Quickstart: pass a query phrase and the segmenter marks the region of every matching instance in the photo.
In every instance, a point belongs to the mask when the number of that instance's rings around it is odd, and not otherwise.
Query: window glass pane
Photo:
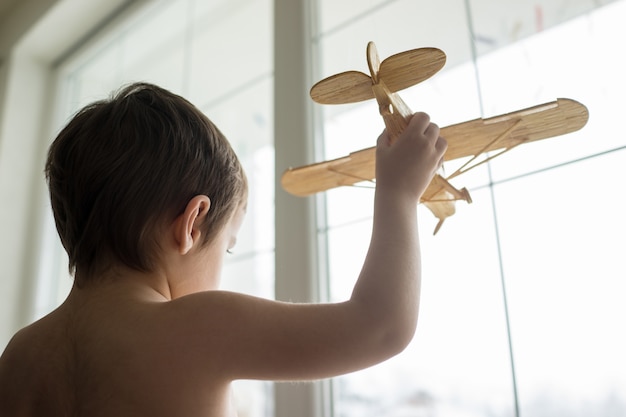
[[[273,102],[272,98],[273,78],[268,76],[251,84],[235,88],[228,94],[216,102],[205,97],[206,104],[198,103],[199,108],[204,111],[226,136],[232,145],[240,150],[246,156],[255,154],[259,151],[273,145]],[[274,163],[267,158],[274,158],[271,152],[266,152],[266,156],[255,162]],[[254,177],[248,179],[254,182]]]
[[[467,38],[468,29],[462,0],[448,0],[446,7],[434,7],[431,2],[408,0],[387,1],[383,7],[376,8],[367,13],[360,15],[348,25],[330,33],[322,33],[319,42],[321,53],[319,67],[321,78],[340,72],[350,70],[358,70],[368,73],[365,55],[366,46],[369,41],[374,41],[378,47],[381,59],[398,52],[421,47],[436,47],[445,51],[448,57],[446,67],[452,67],[470,59],[470,50]],[[342,2],[328,2],[329,14]]]
[[[274,255],[273,251],[259,252],[248,252],[240,251],[238,247],[229,258],[225,265],[222,277],[221,288],[225,290],[234,291],[262,297],[270,298],[274,297],[273,285],[274,273]]]
[[[261,78],[271,77],[273,69],[273,44],[272,40],[273,8],[271,0],[222,0],[220,1],[196,1],[194,11],[193,40],[190,46],[192,50],[189,83],[190,98],[196,102],[207,100],[222,100],[228,97],[234,90],[256,82]]]
[[[582,130],[569,135],[523,146],[508,154],[506,158],[496,159],[493,164],[494,179],[508,178],[524,172],[543,168],[588,155],[624,146],[624,139],[619,135],[622,106],[618,105],[626,93],[626,84],[621,81],[626,70],[626,63],[620,55],[611,52],[621,47],[618,40],[626,38],[626,31],[620,17],[626,15],[626,2],[621,1],[602,8],[592,13],[531,37],[514,45],[486,55],[479,60],[482,94],[487,116],[554,100],[560,97],[572,98],[581,102],[589,108],[590,117],[587,126]]]
[[[119,67],[119,63],[122,55],[121,43],[115,42],[100,50],[98,54],[88,58],[85,64],[77,71],[73,71],[66,75],[59,81],[64,85],[65,93],[63,98],[65,102],[64,114],[58,118],[64,121],[66,116],[76,111],[85,105],[101,98],[103,91],[113,91],[119,88],[121,79],[121,71]]]
[[[154,82],[165,88],[180,92],[183,86],[182,77],[185,55],[185,32],[187,25],[187,16],[188,0],[177,0],[172,2],[158,2],[150,4],[135,13],[131,24],[127,21],[119,24],[118,29],[108,31],[104,37],[93,41],[93,46],[89,47],[78,56],[73,56],[68,60],[72,62],[65,71],[72,80],[70,85],[75,95],[83,100],[75,108],[102,97],[102,91],[113,91],[119,88],[122,84],[137,81]]]
[[[319,30],[323,33],[345,26],[347,22],[357,16],[370,13],[380,7],[384,7],[388,0],[345,0],[341,1],[325,0],[318,0],[319,16]]]
[[[348,9],[320,0],[321,33],[317,39],[319,79],[348,69],[367,72],[364,49],[368,40],[375,40],[382,59],[395,52],[422,46],[437,46],[448,54],[447,66],[430,80],[399,93],[413,110],[425,110],[442,126],[482,116],[487,117],[565,97],[578,100],[590,108],[591,120],[582,131],[519,148],[453,181],[456,187],[468,186],[474,204],[457,203],[457,214],[447,220],[436,237],[430,236],[436,221],[424,206],[419,206],[424,274],[422,302],[417,337],[401,355],[375,367],[333,380],[335,414],[339,416],[471,415],[476,416],[516,416],[516,391],[521,415],[622,415],[625,408],[626,377],[620,356],[626,341],[618,330],[626,313],[618,301],[624,298],[623,278],[626,274],[620,262],[626,226],[620,219],[626,200],[619,195],[617,180],[623,178],[626,146],[619,126],[624,67],[615,51],[620,50],[621,16],[626,15],[626,1],[604,2],[495,1],[441,2],[437,6],[397,1],[364,4],[350,16]],[[371,189],[345,188],[326,192],[327,223],[320,227],[320,239],[327,239],[329,284],[333,301],[349,298],[369,243],[373,194]],[[323,119],[324,155],[332,159],[372,145],[383,127],[374,102],[352,105],[316,106]],[[470,16],[479,56],[476,63],[471,62]],[[540,174],[528,174],[560,164],[566,165]],[[453,172],[460,162],[446,163],[446,172]],[[511,182],[510,177],[528,175]],[[509,345],[508,329],[514,342]]]
[[[120,40],[122,51],[122,59],[120,67],[121,76],[125,82],[136,81],[144,81],[157,83],[163,87],[183,93],[184,79],[181,75],[184,71],[186,40],[185,36],[188,23],[188,0],[177,0],[172,2],[163,2],[159,7],[154,9],[125,33]]]
[[[513,341],[521,403],[521,414],[555,416],[626,415],[626,369],[623,356],[626,351],[626,338],[621,330],[626,312],[626,295],[624,253],[626,246],[626,199],[615,191],[623,188],[626,154],[625,150],[496,186],[495,191],[501,235],[504,269],[509,296]],[[591,172],[595,181],[589,184]]]
[[[480,54],[515,43],[527,37],[543,31],[573,19],[596,8],[610,3],[615,0],[567,0],[563,1],[543,0],[469,0],[475,35],[476,45]]]
[[[337,227],[331,228],[328,232],[327,236],[321,236],[328,239],[329,274],[332,278],[330,281],[331,286],[330,291],[332,301],[339,302],[349,298],[355,281],[358,276],[369,244],[371,229],[371,219],[366,219]]]
[[[414,340],[404,352],[388,361],[369,369],[338,378],[335,384],[335,393],[338,398],[336,410],[338,416],[471,415],[509,415],[513,407],[512,386],[502,294],[489,192],[485,189],[475,192],[475,204],[459,208],[459,212],[446,222],[436,237],[431,236],[435,223],[425,207],[419,206],[418,214],[421,219],[421,231],[423,264],[422,298],[418,329]],[[328,234],[332,292],[338,301],[349,296],[369,243],[370,221],[331,229]]]

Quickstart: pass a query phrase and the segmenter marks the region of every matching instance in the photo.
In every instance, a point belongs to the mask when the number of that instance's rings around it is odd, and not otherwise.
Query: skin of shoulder
[[[66,385],[62,383],[67,373],[67,360],[70,354],[67,344],[63,343],[65,330],[56,319],[54,313],[19,331],[10,341],[0,359],[0,415],[24,416],[57,415],[65,415],[71,407],[71,398],[66,389]],[[61,384],[57,382],[60,376]]]

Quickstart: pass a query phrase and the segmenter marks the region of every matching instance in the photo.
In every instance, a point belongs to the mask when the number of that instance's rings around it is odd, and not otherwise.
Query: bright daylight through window
[[[437,236],[431,236],[436,220],[424,207],[420,208],[424,277],[420,321],[415,339],[403,354],[371,369],[334,380],[336,416],[504,416],[527,415],[556,416],[616,416],[626,414],[626,370],[621,352],[626,351],[626,337],[620,329],[626,312],[623,302],[626,272],[623,262],[626,198],[620,195],[626,149],[618,108],[624,89],[624,61],[615,54],[626,34],[621,20],[626,14],[626,2],[620,1],[594,9],[594,2],[448,1],[443,8],[402,1],[353,3],[353,9],[323,0],[321,30],[316,39],[320,52],[320,78],[345,70],[367,71],[364,51],[366,42],[375,39],[382,57],[421,46],[435,46],[448,53],[448,63],[438,75],[400,94],[413,110],[426,110],[440,126],[496,115],[565,97],[579,100],[590,108],[590,123],[580,132],[519,148],[452,182],[470,190],[474,203],[457,202],[457,213],[448,219]],[[319,229],[320,239],[327,239],[332,300],[348,297],[369,239],[373,191],[366,188],[344,188],[327,192],[327,224]],[[355,105],[325,106],[320,109],[324,123],[326,158],[335,158],[372,145],[383,125],[374,102]],[[455,163],[445,166],[446,172],[454,172]]]

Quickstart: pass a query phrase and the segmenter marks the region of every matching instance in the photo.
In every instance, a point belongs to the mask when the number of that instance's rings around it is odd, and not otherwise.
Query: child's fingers
[[[425,134],[427,129],[429,128],[430,122],[430,117],[428,114],[421,112],[415,112],[411,118],[407,127],[407,131],[413,131],[419,134]]]
[[[435,149],[443,154],[447,149],[448,145],[446,139],[440,136],[438,136],[437,140],[435,143]]]
[[[434,123],[429,123],[424,132],[424,136],[431,138],[437,138],[439,137],[440,129],[438,125]]]
[[[437,165],[437,169],[435,170],[439,170],[443,165],[444,161],[444,157],[442,155]]]
[[[390,142],[389,137],[386,130],[383,130],[383,131],[379,136],[377,140],[377,145],[378,147],[385,146],[389,146]]]

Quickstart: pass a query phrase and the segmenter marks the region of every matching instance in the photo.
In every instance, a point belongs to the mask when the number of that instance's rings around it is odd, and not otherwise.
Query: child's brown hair
[[[208,118],[184,98],[151,84],[135,83],[123,89],[108,99],[88,105],[78,113],[60,133],[49,149],[45,170],[56,226],[63,245],[69,256],[69,267],[79,286],[94,275],[119,262],[140,271],[153,271],[159,246],[155,232],[182,213],[190,199],[197,195],[208,195],[211,205],[203,232],[205,244],[211,241],[246,197],[247,183],[241,164],[225,137]]]

